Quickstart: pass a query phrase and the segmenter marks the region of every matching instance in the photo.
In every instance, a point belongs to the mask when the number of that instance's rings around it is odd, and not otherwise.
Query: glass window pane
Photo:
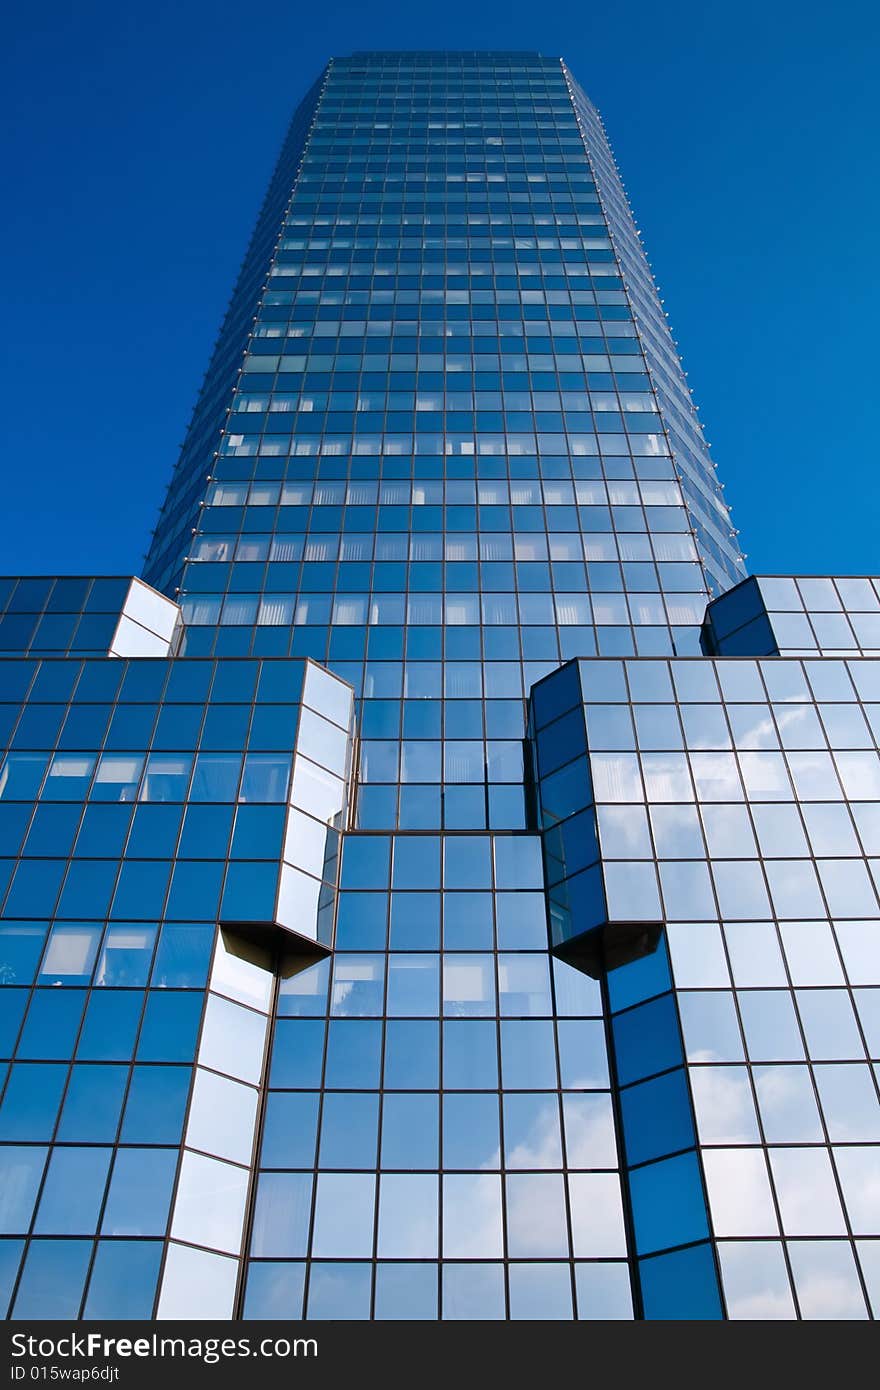
[[[171,1234],[178,1239],[233,1254],[239,1251],[249,1176],[248,1170],[185,1150],[183,1157],[176,1192]]]
[[[317,1182],[312,1252],[315,1257],[368,1258],[372,1255],[375,1193],[376,1178],[372,1175],[320,1173]]]
[[[501,1176],[486,1174],[450,1174],[443,1177],[442,1199],[443,1203],[443,1254],[445,1258],[471,1259],[500,1258],[502,1253]]]
[[[224,1320],[231,1316],[238,1272],[238,1259],[197,1249],[172,1241],[169,1246],[163,1273],[157,1314],[159,1318],[200,1319]]]

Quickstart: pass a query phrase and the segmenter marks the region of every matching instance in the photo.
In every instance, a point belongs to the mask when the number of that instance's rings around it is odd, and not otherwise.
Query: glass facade
[[[875,1070],[880,1042],[880,836],[880,769],[876,749],[880,667],[874,660],[579,661],[540,682],[533,691],[532,733],[553,939],[566,958],[602,977],[644,1317],[719,1317],[722,1288],[729,1317],[866,1318],[877,1307],[878,1207],[875,1194],[880,1124]]]
[[[11,1318],[601,1319],[875,1317],[880,1309],[880,1214],[876,1200],[880,971],[880,760],[880,590],[868,579],[749,579],[599,116],[561,60],[520,53],[368,53],[333,60],[295,113],[172,478],[142,579],[32,577],[0,581],[0,1123],[0,1307]]]

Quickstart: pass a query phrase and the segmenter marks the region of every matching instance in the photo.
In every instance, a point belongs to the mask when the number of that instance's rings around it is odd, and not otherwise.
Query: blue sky
[[[35,14],[18,5],[6,19],[1,77],[6,212],[0,223],[0,300],[6,307],[5,425],[2,436],[5,511],[3,572],[137,572],[291,109],[331,54],[366,48],[525,48],[563,56],[602,111],[749,559],[757,572],[878,572],[876,404],[878,294],[876,54],[880,43],[880,9],[874,4],[843,0],[831,9],[787,0],[746,0],[734,7],[691,0],[639,0],[590,6],[557,0],[415,5],[409,0],[240,7],[229,0],[160,0],[44,2]]]

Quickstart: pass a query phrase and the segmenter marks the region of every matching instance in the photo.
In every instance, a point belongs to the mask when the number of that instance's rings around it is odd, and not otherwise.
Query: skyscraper
[[[880,1312],[880,1215],[876,1192],[880,1034],[880,759],[880,587],[867,578],[749,579],[599,116],[562,61],[524,53],[367,53],[333,60],[295,113],[205,379],[141,579],[65,578],[3,580],[0,627],[3,762],[0,766],[0,981],[4,984],[0,1292],[12,1318],[867,1318]]]

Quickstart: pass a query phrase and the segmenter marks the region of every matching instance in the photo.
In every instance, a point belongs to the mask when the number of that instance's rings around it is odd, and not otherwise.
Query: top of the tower
[[[483,62],[487,60],[502,60],[506,62],[531,62],[538,61],[555,64],[562,60],[558,57],[549,57],[537,51],[519,50],[375,50],[371,51],[355,51],[348,55],[337,55],[333,62],[383,62],[404,60],[410,62],[429,64],[434,63],[440,64],[449,63],[463,64]]]

